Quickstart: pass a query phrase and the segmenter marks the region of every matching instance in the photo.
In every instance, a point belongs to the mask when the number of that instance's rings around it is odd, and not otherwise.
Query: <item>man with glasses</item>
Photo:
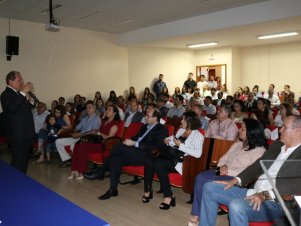
[[[219,204],[227,205],[229,209],[229,220],[231,226],[237,226],[248,225],[248,222],[269,221],[284,217],[284,213],[280,204],[275,198],[275,195],[269,182],[260,165],[260,160],[275,160],[268,170],[271,177],[275,179],[275,183],[280,194],[287,200],[293,200],[292,194],[300,194],[301,182],[301,176],[300,165],[296,164],[291,164],[288,160],[294,160],[301,159],[301,116],[290,116],[285,120],[284,125],[281,129],[281,141],[275,141],[264,155],[242,172],[236,177],[229,181],[218,181],[206,183],[203,188],[203,193],[201,205],[200,221],[200,225],[215,226],[217,209]],[[253,186],[249,189],[243,187],[253,182],[258,178]],[[289,175],[294,175],[294,177],[289,177]]]
[[[110,170],[110,186],[109,190],[97,199],[104,200],[108,199],[113,196],[113,197],[118,196],[117,188],[121,172],[123,166],[130,165],[138,165],[136,166],[144,165],[146,155],[150,155],[153,150],[159,150],[165,147],[164,138],[168,136],[168,131],[163,125],[159,123],[161,115],[159,110],[152,105],[149,105],[147,109],[146,118],[146,125],[142,126],[138,134],[130,139],[126,139],[123,143],[118,144],[111,150],[110,155],[105,161],[102,169],[100,169],[100,177],[103,178],[105,170]]]
[[[236,125],[233,120],[229,118],[231,113],[231,109],[229,106],[225,105],[218,110],[217,115],[217,119],[213,120],[209,125],[208,129],[206,132],[205,137],[214,138],[233,141],[237,139],[238,133],[238,129]]]

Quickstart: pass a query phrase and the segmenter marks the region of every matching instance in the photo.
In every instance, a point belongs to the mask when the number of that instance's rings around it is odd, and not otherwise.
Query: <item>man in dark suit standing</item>
[[[32,139],[35,135],[35,131],[34,127],[33,116],[31,110],[33,105],[28,101],[27,97],[28,92],[33,89],[33,85],[29,83],[24,84],[24,82],[20,72],[12,71],[7,74],[6,78],[6,82],[7,86],[5,90],[1,95],[1,102],[2,108],[6,118],[7,126],[7,135],[11,143],[12,151],[12,156],[11,165],[22,172],[26,173],[28,163],[30,156],[32,144]]]
[[[99,197],[100,200],[104,200],[108,199],[112,196],[118,196],[117,186],[119,181],[120,174],[123,166],[130,165],[144,165],[145,159],[147,155],[151,154],[151,151],[161,149],[165,147],[164,138],[168,136],[168,131],[163,125],[159,123],[161,114],[159,110],[150,105],[147,109],[146,118],[146,122],[147,124],[143,126],[136,136],[131,139],[127,139],[121,144],[116,145],[112,150],[109,157],[104,163],[104,170],[110,170],[110,189],[106,193]]]

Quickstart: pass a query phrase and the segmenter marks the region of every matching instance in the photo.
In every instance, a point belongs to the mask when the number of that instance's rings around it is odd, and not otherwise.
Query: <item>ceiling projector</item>
[[[52,23],[48,23],[50,24],[46,24],[45,27],[45,28],[47,31],[56,32],[60,31],[60,26],[56,24]]]

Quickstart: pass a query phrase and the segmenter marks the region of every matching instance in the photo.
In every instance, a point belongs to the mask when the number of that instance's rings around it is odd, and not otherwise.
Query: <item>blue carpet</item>
[[[32,179],[8,165],[0,160],[0,226],[109,226],[108,223],[79,207]]]

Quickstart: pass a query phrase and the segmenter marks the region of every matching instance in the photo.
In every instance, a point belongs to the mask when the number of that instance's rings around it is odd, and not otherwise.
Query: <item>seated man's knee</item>
[[[244,199],[235,199],[231,201],[228,206],[229,212],[230,213],[231,211],[231,214],[240,213],[244,212],[247,204],[247,206],[249,206],[248,201]]]

